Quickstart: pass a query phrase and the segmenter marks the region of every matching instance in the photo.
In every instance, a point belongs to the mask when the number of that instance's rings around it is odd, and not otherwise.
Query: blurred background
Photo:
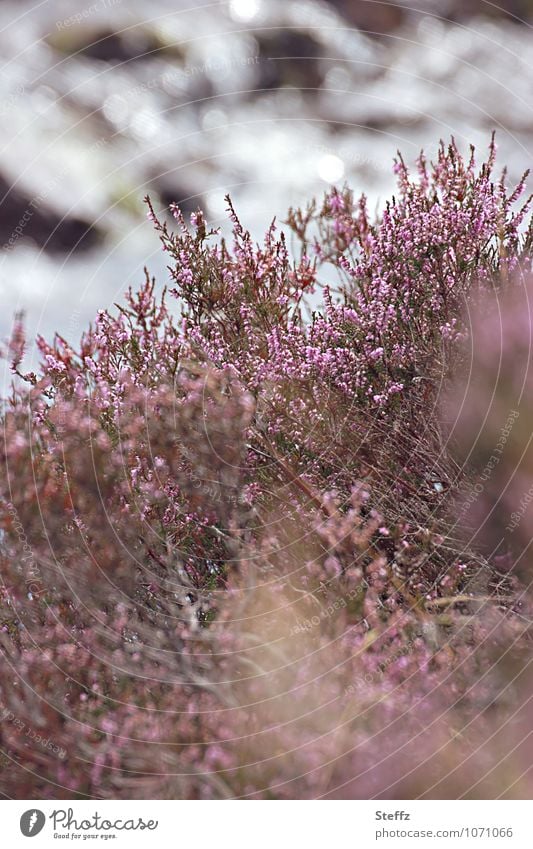
[[[510,178],[517,178],[530,165],[533,134],[533,1],[517,0],[499,3],[470,0],[418,0],[416,6],[373,0],[225,0],[205,4],[202,0],[45,0],[39,3],[0,2],[0,156],[1,338],[8,336],[15,310],[25,309],[29,337],[58,331],[74,342],[98,309],[112,305],[128,285],[140,283],[145,263],[163,286],[167,278],[164,259],[141,200],[148,192],[159,210],[175,199],[187,213],[199,204],[206,209],[211,224],[224,226],[224,194],[229,191],[243,222],[258,239],[274,215],[283,222],[288,206],[303,203],[332,184],[347,181],[357,192],[365,191],[376,208],[393,190],[392,158],[399,147],[411,163],[422,147],[433,156],[439,138],[454,135],[462,148],[473,142],[483,157],[493,128],[497,130],[500,164],[508,164]]]

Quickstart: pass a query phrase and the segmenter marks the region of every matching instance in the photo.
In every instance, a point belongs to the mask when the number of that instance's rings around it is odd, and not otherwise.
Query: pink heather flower
[[[419,763],[435,764],[435,794],[468,794],[484,775],[490,796],[501,794],[493,729],[507,726],[506,667],[516,668],[514,643],[523,653],[524,613],[514,575],[502,574],[501,563],[463,545],[456,524],[457,486],[472,483],[443,439],[439,396],[463,360],[459,340],[470,332],[466,304],[513,286],[512,270],[530,269],[532,236],[518,202],[526,182],[511,190],[493,177],[495,144],[480,169],[452,143],[440,146],[432,164],[421,154],[412,177],[400,156],[395,164],[399,188],[376,221],[348,188],[331,190],[320,203],[287,214],[291,240],[273,223],[257,245],[226,198],[233,236],[223,241],[198,209],[188,223],[177,205],[170,206],[176,233],[147,206],[169,265],[169,291],[159,292],[149,273],[115,311],[102,310],[74,347],[61,337],[37,341],[41,362],[37,375],[17,375],[24,349],[24,330],[18,316],[8,353],[18,378],[3,406],[0,434],[0,613],[4,662],[0,667],[0,698],[6,710],[64,751],[64,756],[23,739],[14,722],[3,721],[1,731],[7,767],[0,766],[0,791],[17,798],[62,798],[68,792],[84,798],[299,798],[421,795]],[[521,762],[506,761],[505,782],[529,798],[531,785]],[[465,758],[455,730],[468,727],[470,754],[463,784],[448,766]],[[528,737],[519,722],[508,752]],[[530,700],[524,683],[517,702]],[[322,296],[308,303],[314,287]]]

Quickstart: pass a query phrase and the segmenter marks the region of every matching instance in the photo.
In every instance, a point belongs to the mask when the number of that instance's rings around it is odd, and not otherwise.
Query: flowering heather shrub
[[[461,450],[456,453],[469,468],[469,474],[463,478],[458,504],[458,513],[465,530],[485,552],[493,552],[502,569],[512,568],[526,582],[530,582],[527,552],[533,533],[532,505],[533,499],[532,477],[533,463],[531,440],[532,394],[531,353],[532,349],[532,290],[533,278],[530,273],[497,293],[496,297],[480,304],[472,315],[469,349],[463,356],[469,363],[462,380],[458,381],[448,399],[449,430]]]
[[[329,191],[322,204],[289,213],[288,223],[300,247],[294,261],[273,223],[262,246],[255,245],[228,200],[234,243],[218,239],[199,210],[187,226],[178,207],[172,207],[177,233],[147,205],[166,254],[180,317],[176,319],[150,278],[112,314],[102,310],[76,350],[65,339],[37,340],[42,359],[38,373],[21,373],[25,337],[19,316],[6,354],[20,379],[5,403],[0,451],[4,468],[0,494],[1,638],[1,792],[20,797],[308,797],[471,793],[503,740],[488,743],[496,716],[505,716],[507,671],[520,662],[524,625],[516,604],[517,587],[491,561],[462,543],[453,519],[460,474],[446,443],[439,413],[440,391],[459,366],[467,326],[465,308],[509,283],[530,262],[531,230],[520,236],[528,205],[515,211],[525,181],[509,195],[504,180],[493,182],[494,144],[480,170],[451,144],[430,167],[421,156],[415,179],[397,159],[398,193],[376,223],[348,189]],[[322,303],[306,318],[309,299],[322,290]],[[336,290],[324,284],[334,270],[342,280]],[[468,759],[459,782],[447,774]],[[480,793],[501,792],[489,777]],[[512,792],[528,794],[526,779]],[[466,727],[470,748],[457,738]]]

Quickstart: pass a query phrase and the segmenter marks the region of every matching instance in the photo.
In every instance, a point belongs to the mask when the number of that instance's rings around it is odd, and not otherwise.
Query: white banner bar
[[[304,849],[324,849],[336,845],[352,849],[366,849],[370,846],[421,849],[443,847],[505,847],[509,849],[531,849],[533,845],[531,821],[531,803],[527,801],[247,801],[238,802],[152,801],[17,801],[2,802],[2,845],[9,849],[21,846],[45,847],[69,844],[125,847],[175,847],[223,849],[286,849],[300,847]]]

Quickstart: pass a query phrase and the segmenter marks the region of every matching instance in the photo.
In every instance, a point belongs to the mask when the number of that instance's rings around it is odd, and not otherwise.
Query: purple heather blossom
[[[273,223],[257,245],[227,198],[233,236],[223,241],[199,209],[187,223],[177,204],[170,207],[175,233],[148,200],[148,211],[169,261],[170,287],[159,295],[149,274],[113,313],[102,309],[75,349],[59,335],[51,342],[38,338],[39,374],[19,375],[25,336],[19,316],[6,354],[18,379],[3,406],[0,450],[4,473],[0,479],[0,648],[0,700],[4,709],[66,751],[64,759],[26,743],[14,722],[2,722],[0,733],[9,768],[0,766],[0,790],[15,798],[213,798],[420,795],[419,765],[431,760],[443,788],[464,747],[456,729],[467,728],[472,753],[484,749],[505,713],[507,655],[525,632],[515,606],[520,587],[482,552],[456,544],[457,464],[441,437],[439,389],[453,378],[469,328],[467,305],[513,283],[515,272],[530,269],[531,229],[526,230],[527,203],[517,208],[526,180],[510,191],[494,177],[495,144],[480,168],[452,144],[440,146],[434,165],[421,154],[412,177],[400,155],[394,165],[399,190],[376,221],[348,188],[330,190],[321,202],[287,214],[297,249],[291,258],[283,230]],[[466,771],[460,792],[468,792],[484,765],[482,753]],[[342,282],[338,288],[326,284],[333,269]],[[166,302],[176,297],[178,317]],[[512,775],[528,774],[518,762]]]

